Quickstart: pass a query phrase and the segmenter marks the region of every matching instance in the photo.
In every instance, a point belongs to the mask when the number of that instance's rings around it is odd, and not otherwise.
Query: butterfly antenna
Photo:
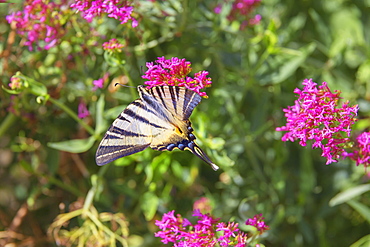
[[[214,164],[201,148],[194,143],[195,144],[191,147],[189,147],[189,151],[190,151],[211,166],[214,171],[216,171],[220,168],[215,164]]]
[[[120,83],[115,83],[114,87],[115,86],[116,87],[118,85],[125,87],[134,88],[135,88],[135,87],[127,85]]]

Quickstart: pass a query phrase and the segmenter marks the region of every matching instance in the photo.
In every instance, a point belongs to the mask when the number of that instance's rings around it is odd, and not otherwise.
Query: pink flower
[[[341,107],[337,104],[340,99],[340,91],[331,92],[325,81],[317,89],[317,84],[310,79],[306,79],[302,82],[304,86],[303,90],[295,89],[294,93],[298,94],[299,98],[295,101],[295,105],[291,106],[283,110],[288,123],[284,126],[276,128],[276,131],[288,131],[282,136],[282,141],[294,141],[298,139],[301,146],[306,146],[308,140],[314,140],[312,148],[322,148],[322,156],[327,158],[326,165],[336,161],[345,155],[345,148],[349,146],[351,127],[357,120],[356,118],[358,109],[358,105],[350,106],[348,101],[344,102]]]
[[[106,73],[103,77],[97,80],[94,80],[93,83],[94,87],[93,87],[92,91],[96,91],[99,88],[103,88],[104,86],[104,82],[107,81],[108,77],[109,77],[109,73]]]
[[[262,18],[262,16],[258,14],[254,16],[254,17],[250,19],[248,24],[251,25],[255,25],[259,23],[260,23],[260,22]]]
[[[150,62],[146,63],[148,69],[142,77],[143,78],[149,80],[143,83],[149,86],[146,88],[151,88],[155,86],[160,86],[165,85],[185,87],[197,93],[203,97],[208,97],[205,92],[199,91],[206,87],[210,87],[212,82],[210,78],[207,77],[208,73],[207,71],[201,71],[195,74],[194,78],[186,76],[191,72],[191,63],[185,60],[174,57],[168,60],[163,57],[159,57],[155,62],[157,63]]]
[[[357,166],[361,164],[362,164],[366,167],[365,168],[369,166],[370,162],[370,132],[363,132],[363,133],[359,135],[356,139],[355,145],[354,145],[353,149],[353,153],[346,153],[345,156],[355,161]]]
[[[90,114],[85,103],[81,100],[78,106],[78,116],[81,120],[82,119],[90,115]]]
[[[243,238],[241,238],[241,235],[246,235],[238,229],[238,223],[230,222],[227,224],[223,223],[225,222],[221,222],[216,225],[216,231],[223,232],[223,233],[217,240],[221,247],[222,246],[229,246],[230,243],[232,243],[235,237],[239,236],[238,239],[239,237],[238,243],[243,244],[245,244],[247,239],[247,237]],[[247,245],[243,245],[241,246],[245,246]]]
[[[65,33],[63,17],[64,13],[61,10],[66,3],[66,0],[62,0],[59,4],[45,0],[26,0],[24,4],[24,9],[6,16],[6,19],[9,24],[14,23],[16,29],[18,34],[26,38],[25,45],[29,47],[29,50],[33,50],[33,47],[36,46],[38,50],[48,50],[58,44]]]
[[[262,214],[258,214],[260,215],[256,215],[252,218],[247,220],[245,224],[248,225],[250,225],[256,227],[259,233],[260,234],[261,234],[267,230],[269,230],[269,226],[267,226],[263,220],[264,220],[264,217],[262,217]]]
[[[244,29],[245,27],[255,25],[259,23],[261,19],[261,15],[256,15],[252,17],[252,13],[259,4],[260,4],[261,0],[235,0],[233,1],[231,10],[227,17],[230,21],[239,20],[241,23],[240,29]],[[214,11],[216,14],[220,14],[222,9],[222,5],[217,5]]]
[[[222,6],[223,5],[219,4],[214,8],[214,12],[217,14],[220,14],[222,10]]]
[[[193,210],[199,210],[204,213],[211,213],[212,209],[211,201],[206,197],[201,197],[200,199],[194,202],[193,206]]]
[[[107,42],[103,43],[103,49],[107,51],[114,52],[121,52],[123,47],[125,46],[118,41],[119,40],[112,38],[114,39],[111,39]]]
[[[22,87],[21,80],[19,77],[12,76],[10,79],[11,82],[8,85],[12,90],[16,90],[21,88]]]
[[[136,27],[138,24],[137,20],[131,16],[133,11],[133,7],[128,5],[127,6],[128,1],[116,0],[76,0],[70,7],[75,9],[81,12],[83,17],[90,23],[94,17],[100,16],[104,13],[108,14],[108,18],[109,17],[119,20],[123,24],[131,20],[132,22],[132,27]]]
[[[216,246],[217,243],[220,246],[232,246],[243,247],[247,246],[248,235],[241,231],[238,227],[238,223],[231,222],[225,223],[213,217],[209,214],[203,214],[198,210],[194,210],[193,216],[198,218],[197,222],[193,224],[188,220],[182,217],[178,214],[174,217],[174,210],[168,213],[163,215],[162,220],[154,222],[159,227],[160,231],[156,232],[154,236],[162,238],[161,242],[165,244],[169,243],[173,243],[173,246],[195,247],[206,246]],[[255,226],[256,224],[261,235],[263,231],[268,230],[268,226],[264,224],[262,214],[252,219],[251,223]]]

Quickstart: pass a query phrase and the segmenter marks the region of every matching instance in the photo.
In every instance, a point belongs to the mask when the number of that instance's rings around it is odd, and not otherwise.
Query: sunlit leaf
[[[142,195],[141,202],[140,206],[147,221],[148,219],[148,221],[152,220],[157,210],[159,202],[159,198],[152,192],[148,191]]]
[[[96,107],[96,122],[95,133],[101,133],[106,130],[106,126],[104,123],[103,115],[105,103],[105,99],[104,95],[101,95],[101,96],[97,102]]]
[[[356,242],[349,246],[352,247],[366,247],[370,246],[370,234],[368,235],[367,235],[356,241]]]
[[[59,142],[49,142],[48,145],[49,147],[62,151],[70,152],[71,153],[80,153],[85,152],[90,149],[93,145],[95,141],[95,138],[96,137],[92,136],[86,139],[78,139],[65,141]]]
[[[355,187],[350,188],[342,192],[341,192],[335,196],[330,200],[329,205],[333,207],[334,206],[341,204],[350,200],[366,192],[370,191],[370,184],[366,184],[362,185],[359,185]]]
[[[369,206],[362,203],[354,200],[347,201],[347,203],[353,208],[366,219],[369,224],[370,224],[370,210]]]

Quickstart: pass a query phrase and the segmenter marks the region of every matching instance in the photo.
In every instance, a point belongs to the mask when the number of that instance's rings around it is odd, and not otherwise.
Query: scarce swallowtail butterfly
[[[106,133],[99,146],[96,153],[96,163],[101,166],[120,158],[126,156],[142,151],[149,147],[155,150],[164,151],[171,151],[177,148],[181,150],[188,150],[200,158],[208,164],[216,171],[218,168],[195,142],[195,139],[189,118],[193,110],[201,100],[201,96],[194,92],[184,87],[172,86],[157,86],[147,89],[143,86],[138,86],[140,98],[129,104],[117,118],[110,127]]]

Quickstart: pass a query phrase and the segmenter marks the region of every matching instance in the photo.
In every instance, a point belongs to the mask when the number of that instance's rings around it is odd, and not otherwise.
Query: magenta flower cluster
[[[185,60],[174,57],[170,59],[165,59],[164,57],[160,57],[154,62],[156,63],[151,62],[145,63],[148,69],[142,77],[143,78],[149,80],[144,83],[150,88],[156,86],[160,86],[164,85],[185,87],[197,93],[203,97],[207,97],[206,93],[199,91],[206,87],[210,87],[212,83],[211,78],[207,78],[208,72],[206,71],[202,71],[195,73],[194,78],[187,76],[192,70],[191,67],[191,63]]]
[[[90,112],[88,111],[86,103],[82,100],[81,100],[78,106],[78,117],[81,119],[85,118],[90,115]]]
[[[76,3],[71,4],[70,7],[82,13],[83,18],[85,18],[90,23],[94,17],[98,17],[105,13],[110,17],[119,20],[122,24],[127,23],[130,19],[132,22],[132,27],[136,27],[138,25],[138,21],[134,18],[132,16],[133,11],[133,7],[128,5],[128,1],[116,0],[78,0],[74,2]]]
[[[355,161],[357,166],[358,165],[362,164],[366,167],[365,168],[369,166],[370,162],[370,132],[363,132],[363,133],[359,135],[356,139],[356,143],[352,149],[354,150],[353,153],[345,153],[344,156],[349,158]]]
[[[21,88],[22,87],[22,83],[20,78],[16,76],[12,76],[10,79],[10,83],[7,85],[11,88],[9,89],[16,90],[17,90]]]
[[[326,164],[337,162],[339,158],[344,157],[346,153],[345,148],[349,147],[351,127],[357,120],[358,105],[349,106],[348,100],[339,107],[340,91],[331,92],[325,81],[318,87],[311,79],[305,79],[303,82],[304,87],[303,90],[297,89],[293,90],[298,96],[294,106],[288,106],[288,108],[283,110],[287,119],[287,125],[275,129],[278,131],[288,131],[282,136],[282,141],[294,141],[298,139],[301,146],[306,146],[308,140],[314,141],[312,148],[322,148],[322,156],[327,158]]]
[[[212,208],[211,200],[209,198],[205,197],[201,197],[201,198],[195,201],[193,205],[193,210],[198,210],[203,213],[207,213],[212,211],[213,207]]]
[[[261,20],[263,18],[259,14],[252,16],[252,13],[259,4],[260,4],[261,0],[236,0],[232,3],[232,7],[230,12],[227,17],[230,21],[239,20],[241,20],[242,24],[241,23],[240,29],[244,29],[245,27],[258,24]],[[222,9],[222,5],[219,5],[214,9],[215,13],[219,14],[220,13]]]
[[[65,33],[63,17],[61,10],[66,3],[66,0],[61,0],[59,4],[45,0],[26,0],[24,3],[24,9],[10,14],[6,18],[9,24],[14,23],[17,33],[26,39],[24,45],[29,47],[29,50],[33,50],[35,46],[39,50],[47,50],[53,47],[59,43],[61,37],[63,37]]]
[[[258,214],[260,215],[255,215],[254,217],[249,219],[246,221],[246,225],[250,225],[255,227],[259,233],[260,234],[261,234],[266,231],[269,230],[269,226],[266,225],[264,221],[264,216],[263,218],[262,214]]]
[[[196,247],[217,246],[228,246],[243,247],[247,246],[248,235],[240,230],[238,227],[238,223],[230,222],[226,223],[222,222],[218,219],[213,218],[210,214],[203,214],[198,210],[194,210],[193,215],[198,218],[197,223],[193,224],[187,219],[178,214],[174,215],[175,211],[174,210],[163,215],[161,221],[157,220],[155,224],[161,229],[154,235],[161,238],[161,240],[164,244],[173,243],[173,246],[182,247]],[[262,217],[260,217],[258,222],[261,226],[257,229],[267,230],[269,226],[263,225],[262,227]]]
[[[124,45],[120,43],[117,39],[113,38],[114,39],[110,39],[108,42],[104,42],[103,44],[103,48],[105,51],[114,52],[121,52],[123,47],[124,47]]]
[[[110,73],[105,73],[105,75],[101,78],[93,81],[93,83],[94,87],[93,87],[92,91],[96,91],[99,88],[103,88],[104,86],[104,82],[108,80],[109,74]]]

